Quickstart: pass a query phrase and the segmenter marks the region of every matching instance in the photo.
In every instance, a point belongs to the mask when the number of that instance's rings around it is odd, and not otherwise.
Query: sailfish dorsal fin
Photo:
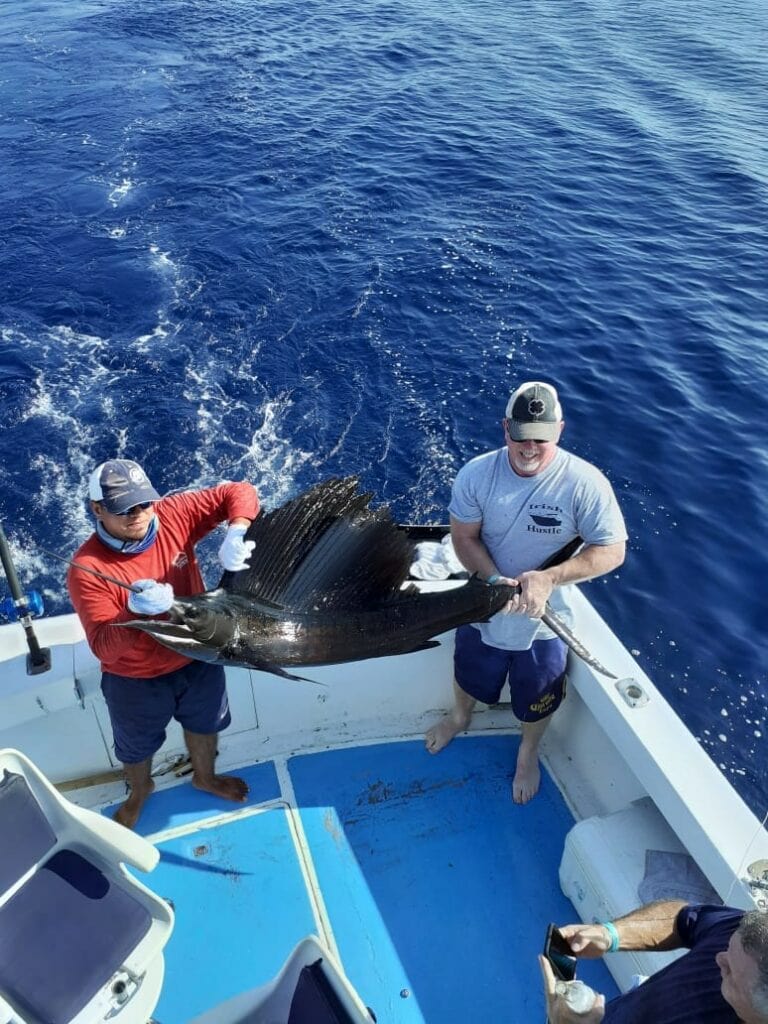
[[[219,585],[232,593],[253,597],[296,611],[316,609],[351,608],[366,602],[382,603],[396,593],[407,577],[413,554],[413,544],[395,524],[386,508],[369,509],[371,494],[358,491],[358,477],[328,479],[280,507],[256,518],[245,535],[256,543],[248,569],[237,573],[225,573]]]

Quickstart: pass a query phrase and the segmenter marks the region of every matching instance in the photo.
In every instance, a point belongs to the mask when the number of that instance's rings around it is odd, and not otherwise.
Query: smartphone
[[[572,953],[567,942],[554,924],[548,925],[543,953],[549,962],[555,975],[559,980],[570,981],[575,978],[577,959]]]

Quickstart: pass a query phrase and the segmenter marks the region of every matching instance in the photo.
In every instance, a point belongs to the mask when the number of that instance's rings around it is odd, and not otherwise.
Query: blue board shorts
[[[504,683],[508,677],[514,715],[522,722],[533,722],[546,718],[558,708],[565,694],[567,647],[559,638],[534,640],[530,649],[518,651],[504,650],[485,644],[478,629],[471,625],[463,625],[456,630],[454,661],[455,679],[460,688],[470,696],[487,704],[498,703]]]
[[[152,757],[165,741],[167,724],[174,718],[189,732],[208,735],[221,731],[230,724],[231,718],[225,686],[224,666],[194,661],[170,673],[147,679],[123,676],[106,672],[102,673],[101,688],[107,704],[113,732],[115,754],[122,764],[138,764]]]

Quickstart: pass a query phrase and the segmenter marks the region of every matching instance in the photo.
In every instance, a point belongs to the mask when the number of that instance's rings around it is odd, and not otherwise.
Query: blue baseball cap
[[[110,514],[121,515],[136,505],[160,500],[160,496],[153,487],[145,472],[139,464],[131,460],[115,459],[104,462],[95,469],[89,479],[89,496],[91,500],[102,503]]]

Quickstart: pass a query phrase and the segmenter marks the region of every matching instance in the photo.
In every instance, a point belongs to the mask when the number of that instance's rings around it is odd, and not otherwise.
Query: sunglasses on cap
[[[144,511],[152,507],[154,502],[149,501],[134,505],[127,509],[123,512],[114,514],[122,517],[127,516],[136,511]]]

